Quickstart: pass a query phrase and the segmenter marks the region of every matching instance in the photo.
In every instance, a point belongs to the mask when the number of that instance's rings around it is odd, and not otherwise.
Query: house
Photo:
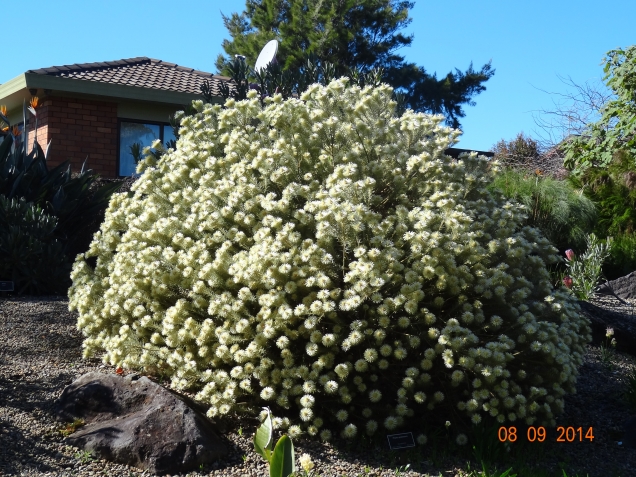
[[[23,127],[23,104],[36,95],[39,99],[37,110],[37,141],[44,148],[51,141],[48,163],[50,168],[68,160],[75,172],[79,171],[86,158],[88,167],[105,179],[114,179],[133,175],[136,167],[129,147],[135,142],[147,147],[156,139],[161,139],[164,144],[175,138],[168,117],[202,96],[200,88],[206,80],[210,83],[212,94],[219,104],[223,102],[220,90],[221,82],[229,82],[229,78],[146,57],[138,57],[114,61],[57,66],[28,71],[0,85],[0,105],[6,106],[8,118],[12,125]],[[470,150],[452,148],[445,151],[453,157]],[[27,132],[34,131],[35,121],[27,117]],[[31,145],[35,135],[30,134],[29,141]],[[493,153],[477,151],[491,157]]]
[[[39,102],[37,109],[38,124],[37,141],[44,148],[52,140],[48,163],[51,168],[69,159],[73,171],[79,171],[84,161],[88,157],[87,167],[106,178],[129,176],[136,170],[130,147],[135,141],[147,147],[157,138],[165,143],[175,138],[168,117],[196,99],[202,99],[200,88],[206,79],[210,84],[213,94],[221,103],[220,84],[228,78],[145,57],[114,61],[58,66],[28,71],[0,85],[0,105],[6,106],[8,119],[14,124],[23,127],[23,102],[28,103],[33,96],[38,96]],[[35,123],[32,118],[27,120],[27,131],[33,131]],[[34,139],[31,133],[29,143]]]

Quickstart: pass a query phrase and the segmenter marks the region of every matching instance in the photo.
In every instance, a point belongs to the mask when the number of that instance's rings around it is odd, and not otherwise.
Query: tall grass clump
[[[505,168],[495,175],[491,188],[500,192],[507,198],[518,201],[528,208],[528,225],[539,228],[544,235],[560,250],[571,248],[584,248],[586,244],[586,237],[594,228],[597,216],[595,203],[568,181],[555,179],[549,176],[544,176],[521,169]]]
[[[194,392],[213,418],[240,413],[256,414],[266,405],[277,416],[272,424],[294,438],[303,433],[327,440],[336,434],[346,438],[392,432],[405,426],[418,431],[418,443],[426,443],[425,426],[438,424],[456,434],[457,442],[467,443],[461,428],[490,419],[496,422],[554,425],[564,406],[563,395],[573,392],[591,328],[566,290],[553,290],[546,266],[558,261],[557,251],[539,229],[528,226],[524,207],[487,191],[492,178],[487,160],[474,154],[455,160],[443,154],[460,133],[441,125],[444,118],[408,111],[398,116],[389,86],[359,88],[340,78],[324,86],[315,84],[297,98],[268,97],[262,105],[255,91],[242,101],[227,99],[225,107],[195,102],[196,114],[182,118],[178,146],[158,159],[149,154],[140,164],[132,195],[117,194],[112,199],[103,224],[86,254],[78,257],[73,267],[69,308],[78,311],[85,358],[100,354],[105,363],[169,375],[175,388]]]

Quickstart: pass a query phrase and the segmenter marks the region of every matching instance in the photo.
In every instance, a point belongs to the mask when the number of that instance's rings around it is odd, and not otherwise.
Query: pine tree
[[[489,62],[478,71],[473,69],[472,63],[464,73],[457,69],[440,79],[413,63],[406,62],[396,51],[412,43],[413,37],[398,33],[411,22],[408,12],[415,2],[391,0],[246,0],[246,11],[222,18],[233,40],[224,40],[222,45],[228,57],[219,54],[216,64],[219,73],[229,75],[229,67],[235,54],[244,55],[248,64],[253,66],[262,47],[273,38],[279,41],[278,59],[285,70],[295,70],[302,67],[307,57],[312,56],[335,65],[337,76],[346,74],[348,69],[357,68],[364,72],[379,67],[383,68],[386,82],[406,95],[406,106],[416,111],[444,114],[449,125],[456,128],[460,126],[459,119],[465,116],[463,105],[474,105],[473,97],[486,89],[484,84],[495,72]]]

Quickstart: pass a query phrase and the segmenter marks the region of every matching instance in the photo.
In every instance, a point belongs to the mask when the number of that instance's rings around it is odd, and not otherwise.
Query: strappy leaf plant
[[[67,273],[74,258],[74,239],[79,236],[85,225],[98,211],[105,209],[111,196],[122,185],[118,183],[105,185],[93,192],[89,189],[97,177],[91,170],[85,168],[86,160],[79,174],[73,177],[68,161],[51,168],[47,163],[51,141],[44,151],[35,138],[30,146],[28,127],[23,127],[21,132],[12,124],[5,113],[7,108],[2,108],[0,119],[6,129],[0,145],[0,197],[4,198],[0,212],[7,226],[0,231],[2,247],[0,258],[0,280],[12,280],[17,293],[48,293],[54,291],[43,283],[56,282],[55,291],[70,287],[70,277]],[[64,281],[50,280],[59,270],[39,266],[41,274],[35,272],[28,257],[38,256],[55,243],[55,253],[66,257]],[[12,214],[14,210],[30,211],[30,217],[40,217],[39,212],[56,219],[52,231],[47,224],[44,229],[35,232],[41,222],[25,217],[23,221],[16,220]],[[33,98],[27,108],[26,101],[23,106],[23,124],[28,125],[27,119],[35,119],[34,134],[37,138],[37,98]],[[23,250],[26,245],[38,243],[35,249],[28,253]]]

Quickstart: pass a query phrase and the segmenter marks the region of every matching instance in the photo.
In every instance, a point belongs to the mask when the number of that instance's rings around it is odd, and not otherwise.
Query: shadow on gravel
[[[52,408],[55,400],[68,384],[79,377],[81,373],[70,365],[81,360],[82,334],[76,328],[76,316],[68,311],[68,297],[13,297],[6,301],[3,296],[0,305],[0,325],[9,344],[0,349],[0,362],[8,371],[0,374],[0,407],[5,415],[0,422],[0,475],[51,474],[57,475],[76,464],[77,460],[63,455],[58,450],[63,436],[57,432],[64,424],[57,421]],[[8,310],[17,303],[32,303],[38,310],[28,318],[9,315]],[[53,431],[47,430],[45,435],[30,436],[27,430],[31,419],[46,427],[55,426]],[[61,367],[49,369],[52,374],[42,378],[38,376],[40,369],[55,364]],[[89,367],[100,363],[100,359],[82,361]],[[23,365],[10,370],[10,362],[19,362]],[[24,460],[25,453],[30,454],[28,463]],[[25,424],[17,424],[18,420],[24,420]],[[15,342],[11,338],[19,338]]]
[[[24,434],[20,429],[5,421],[1,424],[2,432],[0,435],[0,475],[25,475],[24,472],[36,472],[39,474],[52,472],[54,473],[74,465],[72,462],[63,462],[66,457],[55,449],[48,447],[38,437],[37,439]],[[24,449],[28,449],[29,454],[33,454],[30,461],[37,464],[28,466],[23,463]],[[60,464],[57,468],[46,463],[47,458],[54,459]]]
[[[75,465],[55,448],[60,438],[53,438],[57,431],[49,431],[43,442],[41,436],[33,437],[26,434],[19,428],[13,425],[10,419],[4,419],[0,427],[2,431],[0,435],[0,475],[23,475],[22,473],[35,471],[39,473],[56,472]],[[47,426],[54,425],[56,429],[61,428],[62,424],[54,420],[54,415],[51,410],[54,399],[53,395],[59,395],[66,384],[70,383],[75,377],[72,372],[63,372],[58,376],[46,381],[40,380],[28,380],[31,373],[11,375],[7,378],[0,377],[0,408],[10,410],[15,419],[28,418],[36,419],[43,425]],[[36,465],[25,467],[23,460],[25,449],[32,455],[31,460]],[[12,397],[29,395],[33,399],[26,400]],[[58,462],[60,467],[54,467],[48,464],[50,460]]]

